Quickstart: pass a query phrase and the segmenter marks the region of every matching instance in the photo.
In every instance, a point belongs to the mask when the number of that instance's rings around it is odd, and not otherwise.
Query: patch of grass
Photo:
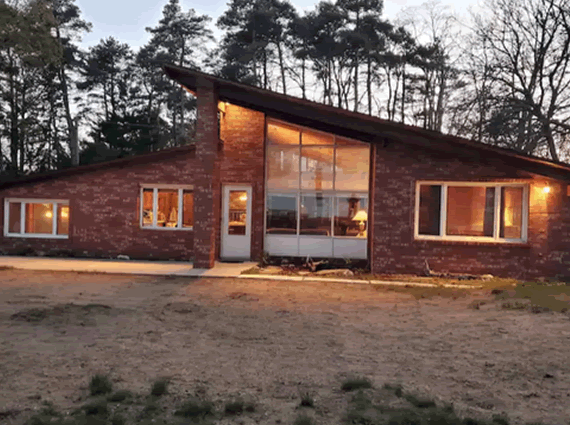
[[[125,425],[127,421],[126,422],[126,418],[123,415],[119,414],[114,414],[111,419],[111,421],[110,419],[111,425]]]
[[[504,288],[495,288],[491,293],[495,295],[498,300],[510,300],[511,303],[522,303],[521,299],[526,299],[530,305],[525,303],[525,308],[529,308],[529,311],[537,313],[550,311],[559,312],[565,312],[570,311],[570,286],[568,283],[553,281],[555,282],[547,282],[534,281],[530,282],[520,282],[516,285],[510,287],[508,291]]]
[[[309,416],[305,414],[300,414],[302,415],[297,416],[294,422],[293,421],[293,425],[314,425],[314,423],[313,419]]]
[[[411,404],[416,407],[422,409],[434,407],[436,407],[436,403],[431,399],[426,397],[420,396],[413,394],[404,394],[404,398]]]
[[[158,379],[152,384],[151,391],[151,395],[157,397],[159,397],[167,393],[168,386],[170,382],[170,379],[166,377],[163,377]]]
[[[132,397],[132,393],[130,391],[126,390],[118,390],[108,396],[107,400],[111,402],[121,402]]]
[[[372,388],[372,382],[368,378],[360,377],[356,377],[354,378],[350,378],[344,381],[341,386],[341,390],[346,391],[352,391],[357,389],[361,389]]]
[[[213,409],[214,407],[212,402],[205,400],[200,400],[194,397],[188,400],[178,409],[174,413],[174,415],[179,416],[190,418],[203,418],[213,413]]]
[[[157,414],[161,409],[159,405],[153,400],[150,400],[144,407],[141,412],[139,416],[139,419],[147,418]]]
[[[112,393],[112,385],[111,381],[107,375],[99,374],[95,374],[91,379],[89,385],[90,394],[93,396],[104,394]]]
[[[236,399],[225,403],[224,409],[224,413],[227,415],[238,415],[244,412],[245,408],[245,402],[240,399]]]
[[[384,389],[394,392],[394,394],[398,397],[402,397],[403,395],[403,388],[401,384],[399,384],[385,383],[383,386]]]
[[[511,310],[526,310],[529,305],[528,303],[516,300],[512,300],[514,301],[505,301],[501,303],[501,307],[502,309]]]
[[[301,398],[300,406],[314,408],[314,398],[310,392],[306,391],[300,394]]]
[[[86,416],[107,416],[109,411],[106,399],[102,398],[97,399],[86,403],[82,408]]]

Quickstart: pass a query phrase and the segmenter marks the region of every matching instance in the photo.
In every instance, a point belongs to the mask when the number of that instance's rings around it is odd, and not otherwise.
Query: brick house
[[[198,110],[196,145],[28,177],[19,181],[0,184],[0,196],[3,200],[0,249],[7,254],[29,251],[91,256],[127,255],[132,258],[192,260],[197,268],[211,268],[216,260],[258,259],[264,252],[278,256],[367,259],[374,273],[412,273],[424,271],[426,260],[431,269],[519,277],[570,276],[570,166],[463,139],[347,111],[229,81],[186,68],[165,65],[165,73],[197,96]]]

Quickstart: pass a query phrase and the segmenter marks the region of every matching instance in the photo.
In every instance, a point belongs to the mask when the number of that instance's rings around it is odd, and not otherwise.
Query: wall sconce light
[[[543,190],[542,188],[543,193],[547,194],[550,193],[551,189],[550,186],[546,185],[547,186],[544,186]]]

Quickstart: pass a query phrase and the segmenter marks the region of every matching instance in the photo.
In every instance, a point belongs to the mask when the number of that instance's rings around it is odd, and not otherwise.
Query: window
[[[504,242],[526,242],[527,233],[526,229],[528,206],[528,186],[523,184],[454,182],[444,183],[418,182],[416,189],[416,210],[415,235],[417,239],[435,239]]]
[[[145,187],[141,189],[141,228],[164,229],[185,229],[189,230],[193,228],[193,192],[191,187],[180,187],[164,185],[165,186]]]
[[[68,201],[60,200],[15,199],[5,199],[5,213],[4,236],[23,237],[58,238],[68,238],[69,230],[69,219],[70,211]]]
[[[368,144],[334,135],[273,120],[267,120],[267,172],[266,235],[279,235],[358,238],[366,238],[369,181],[370,149]]]

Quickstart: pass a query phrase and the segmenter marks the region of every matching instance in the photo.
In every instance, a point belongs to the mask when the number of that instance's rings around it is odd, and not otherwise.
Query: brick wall
[[[76,175],[58,178],[37,183],[17,186],[0,191],[2,201],[7,198],[64,199],[69,200],[70,210],[70,221],[69,240],[52,239],[3,237],[3,227],[0,236],[0,249],[6,253],[18,253],[30,248],[48,254],[54,254],[63,251],[83,256],[112,257],[122,254],[141,259],[165,259],[188,260],[193,258],[193,230],[141,229],[139,222],[139,210],[140,184],[194,184],[193,168],[197,165],[193,150],[186,153],[178,152],[170,158],[139,163]],[[4,203],[2,203],[0,227],[4,225]]]
[[[570,227],[570,215],[565,184],[526,173],[499,162],[484,164],[479,160],[460,159],[434,151],[429,153],[394,142],[383,148],[378,146],[375,155],[374,185],[376,189],[372,201],[374,222],[372,226],[373,262],[372,268],[374,273],[416,273],[424,271],[426,259],[432,270],[464,273],[488,273],[499,276],[526,277],[569,275]],[[426,241],[414,240],[415,185],[418,180],[469,181],[519,181],[524,178],[530,182],[528,244],[501,244],[470,242]],[[544,194],[542,188],[548,184],[552,189],[549,194]]]
[[[221,130],[220,135],[223,142],[223,149],[220,161],[220,174],[221,184],[244,184],[252,186],[252,225],[251,260],[257,260],[263,252],[264,198],[264,155],[265,117],[263,113],[255,111],[235,105],[225,103],[225,112],[220,121]],[[217,236],[219,246],[221,234],[218,230]]]

